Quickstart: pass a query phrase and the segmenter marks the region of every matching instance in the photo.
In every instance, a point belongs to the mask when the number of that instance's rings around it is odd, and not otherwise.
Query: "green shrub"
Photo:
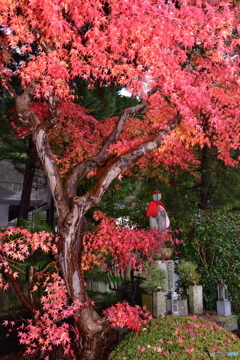
[[[142,274],[142,275],[144,279],[141,284],[141,287],[145,289],[148,292],[152,292],[152,291],[163,287],[164,283],[164,279],[165,280],[167,276],[166,272],[158,267],[158,265],[145,262],[144,265],[144,270]]]
[[[197,271],[197,265],[191,261],[181,260],[177,267],[178,272],[180,273],[181,281],[185,286],[196,284],[200,281],[200,276]]]
[[[233,358],[240,358],[240,340],[234,335],[212,322],[201,319],[190,317],[185,317],[181,316],[177,317],[166,316],[152,320],[140,334],[132,333],[126,336],[125,340],[110,354],[109,360],[151,360],[170,359],[177,360],[194,359],[202,360],[210,358],[210,353],[215,352],[227,353],[238,352],[238,356]],[[225,356],[221,356],[222,360],[230,357]]]
[[[180,259],[187,259],[197,264],[197,268],[201,278],[201,284],[203,285],[204,307],[209,310],[215,310],[217,298],[217,286],[222,278],[228,287],[231,304],[233,312],[240,314],[240,284],[239,280],[240,276],[240,217],[238,213],[224,211],[218,212],[203,211],[189,221],[188,227],[181,235],[184,242],[180,249]]]

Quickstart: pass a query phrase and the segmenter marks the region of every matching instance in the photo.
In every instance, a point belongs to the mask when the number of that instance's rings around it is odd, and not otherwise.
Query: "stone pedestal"
[[[225,316],[226,317],[231,315],[231,305],[230,301],[219,301],[221,300],[217,301],[217,311],[218,315],[223,316]]]
[[[153,314],[153,297],[151,293],[142,292],[142,306],[146,306],[147,310],[152,314]]]
[[[188,303],[187,299],[182,299],[178,301],[178,310],[180,315],[183,315],[188,316]]]
[[[237,319],[237,315],[231,315],[226,317],[217,315],[217,313],[216,312],[208,311],[204,311],[202,315],[201,315],[198,317],[208,321],[213,321],[223,328],[227,331],[231,331],[239,329],[238,328]]]
[[[217,319],[217,323],[218,325],[223,327],[225,330],[230,331],[237,330],[238,328],[237,320],[237,316],[235,315],[231,315],[226,317],[224,316],[218,316]]]
[[[202,287],[201,285],[195,286],[189,286],[189,313],[194,315],[197,314],[202,314],[203,312],[203,300],[202,291]]]
[[[162,315],[165,315],[166,311],[166,299],[165,294],[166,296],[168,292],[166,291],[158,290],[154,290],[152,296],[152,314],[154,318],[156,318]]]

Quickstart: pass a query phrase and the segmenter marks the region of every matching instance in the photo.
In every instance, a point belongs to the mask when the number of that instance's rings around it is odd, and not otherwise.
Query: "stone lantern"
[[[221,283],[217,285],[218,299],[220,301],[228,301],[228,291],[226,283],[225,285],[222,279],[221,282]]]
[[[227,316],[231,316],[231,305],[229,300],[228,299],[228,291],[227,286],[223,283],[222,279],[221,282],[217,287],[218,296],[217,307],[217,312],[219,315],[227,317]]]

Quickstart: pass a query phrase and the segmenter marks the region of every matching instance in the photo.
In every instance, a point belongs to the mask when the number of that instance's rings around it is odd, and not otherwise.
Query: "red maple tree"
[[[156,164],[163,162],[174,165],[183,165],[192,160],[191,146],[215,145],[219,151],[219,157],[232,166],[239,163],[231,157],[231,150],[238,149],[240,129],[239,90],[239,2],[195,0],[178,1],[148,0],[84,0],[3,0],[0,5],[1,41],[0,73],[2,83],[14,98],[18,118],[31,134],[46,174],[57,211],[59,235],[58,248],[58,260],[70,301],[88,305],[79,308],[75,320],[75,328],[81,333],[81,340],[76,341],[75,356],[79,359],[99,360],[99,343],[108,331],[108,324],[95,313],[87,295],[82,274],[81,261],[83,249],[82,237],[85,227],[85,214],[89,208],[96,206],[112,181],[121,173],[137,162],[144,167],[149,156],[153,156]],[[138,105],[125,109],[119,117],[98,122],[84,109],[74,103],[75,79],[79,77],[87,80],[90,86],[97,81],[101,86],[117,85],[125,87],[140,100]],[[91,190],[82,196],[77,196],[77,187],[81,178],[90,174],[98,174],[98,180]],[[139,112],[143,113],[141,120],[133,117]],[[208,127],[204,127],[207,119]]]

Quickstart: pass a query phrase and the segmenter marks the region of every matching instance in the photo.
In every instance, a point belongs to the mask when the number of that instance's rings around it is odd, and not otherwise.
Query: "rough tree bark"
[[[85,227],[85,220],[84,215],[89,208],[97,205],[112,181],[125,169],[132,163],[137,162],[140,158],[161,145],[164,136],[178,124],[181,117],[178,113],[155,138],[139,146],[124,156],[114,158],[108,165],[108,148],[120,135],[126,121],[147,106],[147,99],[137,105],[123,111],[115,127],[98,154],[87,159],[75,167],[64,184],[61,181],[48,138],[48,130],[56,124],[59,115],[55,97],[49,97],[49,116],[47,122],[41,123],[36,115],[28,106],[34,87],[33,83],[20,95],[14,94],[16,102],[16,107],[19,118],[30,129],[40,159],[43,165],[57,210],[59,235],[60,239],[58,247],[58,258],[62,274],[66,284],[70,302],[76,299],[85,302],[89,300],[84,284],[81,268],[82,238]],[[76,347],[76,358],[83,360],[103,360],[104,348],[107,344],[106,340],[110,332],[110,327],[104,318],[100,318],[89,301],[89,306],[82,309],[75,325],[81,333],[81,341]],[[93,188],[83,196],[77,197],[77,186],[80,179],[92,169],[105,165],[105,171]],[[148,92],[150,96],[159,89],[155,88]]]

